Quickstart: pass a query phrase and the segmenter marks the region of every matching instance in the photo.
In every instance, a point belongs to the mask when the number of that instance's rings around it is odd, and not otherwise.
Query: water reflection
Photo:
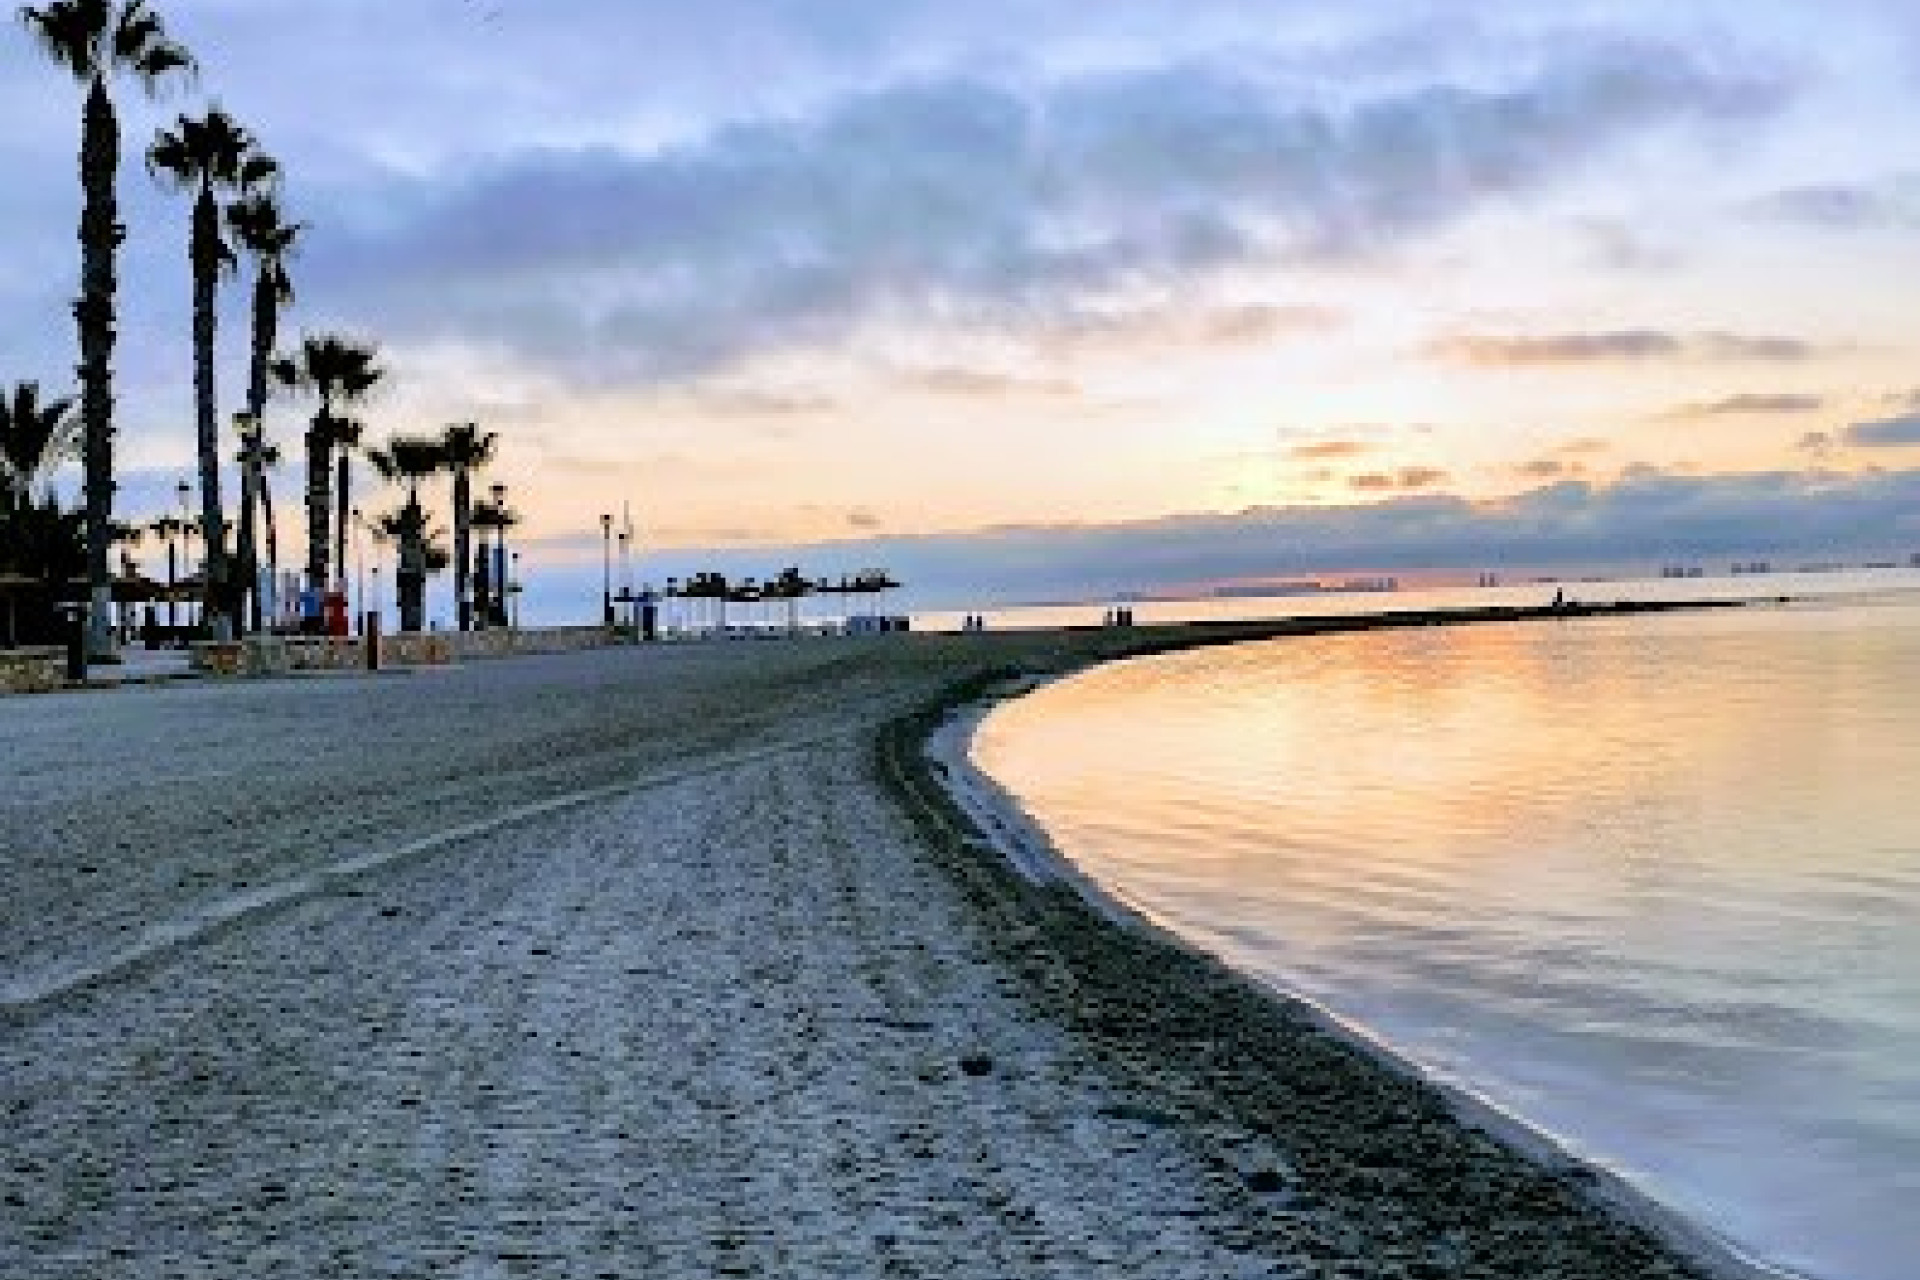
[[[1199,940],[1368,1022],[1434,1065],[1501,1096],[1743,1239],[1810,1270],[1862,1280],[1902,1280],[1920,1251],[1920,1225],[1903,1225],[1920,1176],[1920,805],[1905,781],[1920,774],[1920,606],[1756,610],[1326,637],[1144,659],[1063,682],[988,718],[975,751],[1085,867]]]

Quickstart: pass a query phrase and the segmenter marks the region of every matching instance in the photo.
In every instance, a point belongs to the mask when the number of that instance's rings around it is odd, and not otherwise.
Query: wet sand
[[[203,684],[17,699],[0,704],[0,842],[9,890],[0,917],[0,1273],[10,1277],[181,1276],[1676,1276],[1692,1274],[1650,1238],[1591,1208],[1577,1173],[1524,1160],[1283,1003],[1200,958],[1105,922],[1069,889],[1030,884],[960,824],[920,743],[944,707],[1015,671],[1044,672],[1197,637],[1169,630],[664,646],[502,662],[411,675]],[[1215,641],[1286,627],[1206,628]]]

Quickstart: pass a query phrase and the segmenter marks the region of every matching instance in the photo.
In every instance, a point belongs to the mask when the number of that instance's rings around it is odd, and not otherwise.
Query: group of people
[[[986,628],[986,622],[983,614],[970,614],[964,615],[962,628],[963,632],[983,632]]]
[[[1132,627],[1134,623],[1134,612],[1131,606],[1121,606],[1107,610],[1103,619],[1103,625],[1109,627]]]

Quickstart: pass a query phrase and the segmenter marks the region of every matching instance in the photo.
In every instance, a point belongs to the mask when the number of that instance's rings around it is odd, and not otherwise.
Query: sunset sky
[[[1920,547],[1920,7],[1894,0],[1554,3],[1531,0],[1125,0],[1109,5],[999,0],[171,0],[158,6],[204,67],[199,89],[151,105],[124,91],[126,244],[120,353],[125,517],[154,514],[193,462],[185,203],[156,191],[136,160],[156,123],[217,100],[285,162],[290,207],[310,224],[293,330],[341,329],[380,340],[394,380],[364,414],[375,437],[472,418],[498,433],[542,610],[561,611],[598,573],[598,513],[632,503],[650,577],[699,568],[895,566],[937,601],[1068,595],[1262,576]],[[0,378],[71,386],[79,94],[13,29],[0,39]],[[222,416],[241,405],[245,290],[227,294]],[[277,479],[283,511],[297,518],[301,407],[284,404],[270,423],[293,463]]]

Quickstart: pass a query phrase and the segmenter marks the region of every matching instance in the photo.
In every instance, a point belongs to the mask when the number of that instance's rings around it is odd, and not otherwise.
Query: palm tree
[[[398,435],[390,438],[385,448],[369,450],[369,456],[379,473],[388,481],[407,484],[409,497],[403,507],[382,520],[380,528],[399,541],[400,558],[396,582],[402,631],[418,631],[425,628],[425,580],[430,570],[430,542],[427,516],[419,500],[419,483],[448,468],[448,455],[440,438]]]
[[[119,221],[116,187],[120,156],[120,132],[109,86],[116,74],[131,75],[150,96],[172,77],[192,73],[194,63],[184,47],[169,39],[160,20],[143,0],[53,0],[43,5],[22,7],[19,17],[48,57],[86,89],[79,158],[84,201],[78,234],[82,252],[80,296],[74,308],[78,331],[85,486],[86,573],[91,595],[88,648],[95,657],[112,653],[110,554],[114,486],[112,361],[115,339],[116,254],[125,232]]]
[[[329,587],[329,538],[333,471],[332,454],[339,417],[334,410],[362,401],[387,374],[376,362],[376,347],[338,334],[306,335],[296,356],[277,358],[272,364],[273,377],[283,385],[316,395],[321,403],[306,434],[308,553],[306,571],[309,589],[318,594]]]
[[[458,626],[463,631],[472,629],[473,611],[470,586],[472,509],[470,486],[471,473],[492,461],[497,449],[497,433],[482,433],[476,423],[447,425],[440,439],[446,467],[453,476],[454,546],[452,556],[455,578]]]
[[[254,632],[262,629],[265,604],[259,589],[258,536],[256,529],[263,528],[266,554],[268,598],[276,594],[279,568],[277,531],[268,473],[279,466],[282,454],[277,446],[267,442],[257,422],[245,414],[235,415],[242,442],[234,458],[241,468],[243,489],[238,554],[240,577],[251,589],[253,611],[249,626]],[[255,520],[255,502],[261,509],[260,520]]]
[[[10,395],[0,393],[0,479],[18,506],[27,503],[34,485],[44,483],[60,462],[74,455],[80,426],[73,413],[73,400],[63,398],[42,404],[38,382],[17,382]]]
[[[224,513],[220,493],[220,455],[214,366],[218,283],[237,263],[223,236],[217,194],[246,192],[272,182],[280,172],[277,163],[260,152],[251,134],[217,106],[198,119],[180,115],[173,131],[159,130],[147,154],[148,170],[164,185],[193,194],[189,255],[192,272],[194,371],[202,516],[205,541],[205,615],[215,639],[226,639],[231,625],[229,598],[235,584],[229,573]]]
[[[267,514],[269,583],[278,583],[278,562],[264,458],[274,448],[264,440],[264,422],[272,355],[282,311],[294,301],[294,290],[287,264],[306,225],[288,222],[276,193],[262,190],[247,195],[227,206],[227,223],[241,249],[254,261],[255,275],[252,303],[251,350],[241,477],[242,499],[238,551],[243,580],[253,588],[252,629],[260,629],[262,608],[258,580],[254,509],[256,499]]]

